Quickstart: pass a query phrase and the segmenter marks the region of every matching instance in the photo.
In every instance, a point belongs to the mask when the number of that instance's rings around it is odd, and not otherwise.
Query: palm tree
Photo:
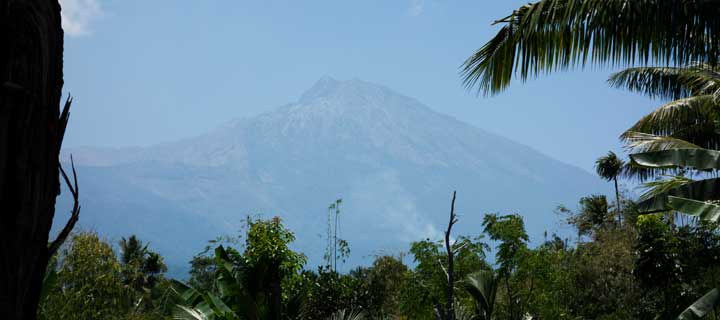
[[[620,200],[618,184],[617,179],[622,172],[625,166],[625,162],[621,159],[613,152],[609,151],[607,155],[604,156],[597,159],[595,163],[596,173],[602,178],[607,181],[613,181],[615,190],[617,209],[617,213],[619,217],[621,210],[621,204]]]
[[[119,243],[121,254],[120,261],[124,264],[130,264],[136,261],[140,261],[144,260],[145,255],[148,251],[147,246],[143,246],[142,241],[138,239],[135,235],[131,235],[128,239],[122,237]]]
[[[716,127],[719,113],[720,91],[720,74],[711,66],[701,63],[695,63],[690,65],[679,67],[650,67],[628,68],[611,76],[609,82],[612,86],[626,88],[632,91],[643,93],[652,98],[659,98],[672,100],[644,117],[622,134],[621,138],[630,152],[646,152],[673,149],[692,149],[697,148],[720,149],[720,134]],[[688,168],[678,168],[666,169],[628,167],[625,174],[643,181],[660,173],[670,171],[677,175],[684,175]],[[690,173],[697,173],[695,169],[690,169]]]
[[[720,2],[699,0],[604,0],[541,0],[518,8],[507,16],[494,22],[502,26],[498,33],[464,62],[461,73],[466,87],[477,89],[485,94],[495,94],[506,88],[517,73],[523,82],[529,78],[555,71],[593,63],[609,65],[623,65],[656,63],[666,66],[687,64],[693,62],[702,62],[713,66],[717,65],[720,49],[717,39],[720,35]]]
[[[570,217],[569,222],[577,228],[579,236],[590,235],[597,231],[606,227],[610,219],[610,213],[607,199],[605,195],[591,195],[580,199],[580,207],[578,212]]]
[[[662,150],[674,148],[701,147],[716,150],[720,145],[720,133],[716,128],[716,124],[720,99],[720,74],[713,67],[700,63],[679,67],[649,67],[629,68],[612,75],[608,81],[612,86],[642,93],[652,98],[658,98],[672,100],[641,119],[621,136],[631,150],[638,152]]]

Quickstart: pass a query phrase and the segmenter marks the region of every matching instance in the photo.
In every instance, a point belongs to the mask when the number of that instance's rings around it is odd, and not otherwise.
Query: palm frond
[[[671,190],[688,184],[695,181],[691,179],[683,176],[671,176],[666,179],[644,183],[641,187],[645,190],[639,199],[641,201],[650,199],[650,198],[658,196],[662,194],[667,193]]]
[[[647,133],[632,131],[628,131],[623,134],[623,138],[626,143],[625,148],[630,152],[643,152],[658,151],[672,149],[682,149],[701,148],[701,147],[687,141],[669,136],[661,136]]]
[[[637,138],[636,132],[661,136],[666,136],[687,141],[692,144],[706,148],[714,149],[720,145],[720,137],[716,130],[716,121],[719,105],[715,103],[712,95],[700,95],[681,99],[669,102],[643,117],[629,129],[620,136],[621,140],[628,144],[632,143],[632,139]]]
[[[636,62],[647,64],[651,62],[667,66],[682,65],[695,61],[716,65],[719,49],[717,40],[720,33],[720,3],[714,1],[692,0],[635,0],[542,0],[519,8],[507,17],[496,22],[504,25],[497,35],[463,63],[461,72],[466,88],[476,87],[486,94],[495,94],[506,88],[516,72],[522,81],[550,72],[593,63],[615,65],[630,65]]]
[[[720,98],[720,73],[716,72],[713,68],[709,68],[702,64],[695,64],[683,67],[644,67],[628,68],[616,73],[612,74],[608,81],[611,86],[618,88],[626,88],[632,91],[642,93],[652,98],[657,98],[670,99],[674,100],[696,95],[712,95],[716,103]]]
[[[613,152],[609,151],[607,155],[604,156],[597,159],[595,163],[596,173],[602,178],[608,181],[610,181],[614,179],[621,174],[624,166],[625,166],[625,162],[621,159]]]
[[[504,88],[508,86],[512,76],[514,59],[516,47],[514,38],[516,36],[514,31],[516,27],[509,23],[502,27],[498,34],[466,60],[463,64],[461,74],[463,78],[463,85],[468,88],[477,86],[479,90],[486,94],[495,92],[497,88]]]

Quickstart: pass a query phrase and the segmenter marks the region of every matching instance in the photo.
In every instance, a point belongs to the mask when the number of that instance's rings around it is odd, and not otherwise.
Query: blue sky
[[[66,35],[65,58],[65,91],[73,94],[76,100],[64,146],[119,146],[146,145],[196,135],[234,118],[258,114],[295,100],[319,78],[329,76],[341,80],[356,78],[385,85],[401,93],[415,98],[439,111],[530,146],[560,160],[591,171],[594,159],[610,150],[621,151],[617,136],[660,103],[635,94],[607,87],[605,80],[614,69],[590,67],[583,71],[557,73],[524,83],[516,82],[505,92],[495,97],[485,98],[463,89],[458,73],[460,63],[498,30],[491,23],[528,1],[488,0],[242,1],[236,0],[63,0]]]

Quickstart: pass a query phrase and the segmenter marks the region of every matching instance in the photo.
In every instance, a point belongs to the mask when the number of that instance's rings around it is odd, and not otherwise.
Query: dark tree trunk
[[[454,210],[456,197],[456,193],[454,190],[452,198],[449,221],[447,228],[444,234],[445,238],[444,239],[445,247],[447,255],[447,269],[445,270],[447,283],[446,290],[446,299],[444,309],[439,305],[436,306],[436,317],[442,320],[455,320],[454,291],[454,285],[455,281],[454,276],[454,259],[455,249],[450,241],[452,229],[453,225],[458,221]]]
[[[447,229],[445,233],[445,243],[447,254],[448,265],[447,270],[446,306],[446,319],[450,320],[454,320],[455,316],[454,307],[454,252],[450,241],[452,226],[457,222],[454,210],[456,192],[453,192],[453,195],[451,204],[450,217]]]
[[[280,267],[278,263],[273,263],[270,269],[270,320],[281,320],[282,304],[282,295],[281,282]]]
[[[616,199],[616,206],[619,223],[622,226],[623,215],[621,205],[619,193],[618,183],[617,181],[617,177],[616,175],[613,179],[614,183]]]
[[[60,6],[57,0],[0,0],[0,319],[35,319],[44,275],[51,252],[48,246],[49,234],[54,214],[55,199],[59,192],[59,152],[66,121],[65,115],[61,116],[59,109],[63,82],[63,32],[61,27]]]

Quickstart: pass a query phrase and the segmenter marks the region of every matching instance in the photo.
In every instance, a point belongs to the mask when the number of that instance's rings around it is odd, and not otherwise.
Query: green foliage
[[[410,281],[411,271],[402,261],[402,257],[398,258],[391,256],[381,256],[376,258],[372,265],[367,272],[368,292],[369,299],[367,311],[371,318],[379,318],[396,317],[400,315],[400,310],[402,289],[407,286],[407,282]]]
[[[292,274],[300,270],[306,261],[305,255],[293,251],[287,246],[295,240],[294,234],[289,230],[284,227],[277,216],[268,221],[260,220],[248,221],[248,229],[244,257],[246,263],[250,265],[275,264],[280,265],[280,272],[284,274]]]
[[[673,149],[632,154],[633,164],[641,167],[662,168],[669,168],[682,167],[700,170],[711,170],[720,169],[720,151],[697,148],[690,149]]]
[[[51,269],[46,278],[46,293],[40,315],[43,319],[75,318],[78,313],[84,319],[160,319],[169,317],[167,306],[181,299],[173,313],[174,319],[272,319],[275,297],[280,297],[281,319],[436,319],[434,305],[444,302],[446,281],[445,250],[441,241],[424,240],[412,243],[410,251],[414,259],[413,268],[406,266],[400,257],[378,256],[369,267],[359,267],[343,274],[322,266],[316,272],[304,270],[305,256],[288,248],[295,236],[277,218],[269,220],[248,220],[243,251],[220,245],[211,255],[203,254],[193,258],[190,285],[177,282],[171,286],[163,277],[162,258],[135,237],[121,239],[119,259],[111,247],[93,234],[77,234],[57,259],[57,267]],[[691,319],[713,313],[718,283],[716,276],[720,260],[720,235],[715,224],[700,221],[677,224],[667,215],[642,215],[623,224],[617,223],[604,196],[590,196],[582,199],[577,214],[571,212],[570,225],[587,234],[574,245],[554,234],[534,249],[529,246],[522,216],[489,214],[483,218],[483,234],[473,237],[459,236],[452,246],[455,253],[455,275],[456,319],[611,319],[643,319],[672,318]],[[486,262],[487,244],[482,242],[485,236],[495,242],[496,270]],[[635,205],[627,200],[620,215],[634,218]]]
[[[193,261],[196,266],[193,282],[201,285],[205,288],[197,288],[180,283],[176,284],[182,292],[183,302],[175,312],[175,316],[184,319],[202,318],[213,319],[269,319],[276,312],[289,319],[298,318],[299,304],[294,294],[298,294],[296,279],[305,262],[305,256],[289,249],[288,245],[295,239],[294,234],[283,226],[278,217],[268,220],[254,220],[249,218],[244,252],[240,253],[234,249],[218,246],[212,263],[202,256],[195,257]],[[291,289],[283,292],[283,287]]]
[[[74,235],[48,271],[45,279],[39,317],[45,319],[159,319],[169,316],[172,293],[169,283],[162,275],[166,269],[160,255],[149,250],[140,240],[133,236],[120,242],[121,253],[119,261],[110,245],[91,232],[83,232]]]
[[[216,293],[216,288],[214,278],[217,267],[213,258],[205,255],[197,255],[192,258],[191,262],[190,277],[188,281],[189,285],[199,291],[204,292],[211,292]]]
[[[510,319],[518,319],[524,315],[524,305],[527,297],[523,297],[522,292],[524,281],[518,272],[521,264],[528,256],[527,242],[529,239],[524,227],[524,223],[522,217],[516,214],[500,216],[496,214],[486,214],[483,220],[484,232],[488,234],[490,239],[499,242],[496,249],[496,259],[499,266],[498,271],[499,278],[502,280],[502,293],[505,299],[498,310],[499,314]]]
[[[434,241],[426,240],[412,243],[410,251],[414,258],[416,266],[410,277],[410,283],[407,290],[403,290],[401,308],[408,317],[414,319],[434,319],[434,306],[445,300],[444,291],[447,284],[446,267],[442,264],[446,257],[442,241]],[[483,237],[479,236],[472,238],[465,236],[459,236],[453,247],[455,254],[454,268],[456,281],[462,281],[470,274],[479,270],[490,269],[485,260],[485,252],[489,247],[482,241]],[[472,309],[473,303],[469,294],[464,291],[457,291],[456,298],[460,304]]]
[[[580,236],[587,235],[592,235],[607,228],[614,223],[614,221],[606,196],[602,195],[591,195],[580,199],[580,207],[577,214],[572,213],[572,211],[565,209],[566,212],[571,214],[568,220],[568,222],[576,227]]]
[[[120,275],[121,267],[111,247],[94,233],[81,233],[73,235],[68,246],[62,252],[58,264],[58,272],[56,286],[50,290],[46,300],[41,308],[43,318],[48,320],[57,319],[119,319],[123,316],[117,312],[124,309],[124,290]]]
[[[362,268],[355,269],[349,274],[340,274],[323,267],[319,267],[317,273],[306,271],[302,274],[307,282],[307,290],[303,307],[303,313],[304,319],[324,319],[343,309],[362,310],[368,309],[370,304],[369,270]]]
[[[716,225],[704,223],[679,226],[673,224],[656,215],[644,215],[638,218],[637,229],[638,234],[637,247],[638,255],[635,269],[643,295],[640,315],[644,318],[651,318],[657,314],[668,319],[677,316],[696,299],[717,285],[715,278],[720,255],[720,235],[716,230]]]
[[[625,164],[623,160],[618,157],[614,152],[610,151],[609,150],[608,154],[596,160],[595,166],[597,174],[602,178],[608,181],[615,180],[621,173]]]
[[[720,303],[720,289],[715,288],[699,299],[695,302],[678,316],[677,320],[688,320],[701,319],[715,311],[715,306]]]
[[[585,65],[588,61],[601,64],[614,65],[655,62],[667,66],[676,64],[681,65],[697,61],[716,65],[719,50],[716,42],[706,39],[716,39],[720,33],[720,27],[715,18],[720,11],[720,4],[712,1],[678,0],[653,1],[649,0],[626,1],[616,0],[603,1],[587,0],[543,0],[521,6],[495,23],[503,25],[498,33],[465,61],[462,72],[466,87],[475,87],[487,94],[495,94],[506,88],[513,77],[519,76],[521,80],[558,70]]]
[[[123,284],[127,288],[129,302],[133,307],[133,314],[139,314],[153,312],[164,304],[158,306],[153,304],[161,299],[153,299],[168,295],[168,287],[162,274],[168,270],[159,254],[148,249],[148,246],[143,244],[134,234],[127,239],[123,238],[119,241],[120,252],[121,274]]]
[[[568,312],[565,318],[590,319],[629,319],[636,318],[639,301],[639,292],[634,270],[637,251],[635,247],[636,237],[630,223],[626,227],[601,230],[596,233],[591,241],[578,244],[575,249],[567,251],[560,265],[556,270],[566,275],[562,282],[555,283],[556,288],[560,289],[560,300],[564,302]]]
[[[326,243],[325,251],[323,257],[325,261],[325,265],[329,267],[332,271],[337,271],[337,266],[338,258],[344,263],[350,255],[351,250],[347,241],[339,237],[339,217],[341,212],[340,208],[342,203],[342,199],[338,199],[328,206]]]
[[[496,214],[486,214],[483,220],[484,232],[488,233],[490,240],[499,241],[496,257],[501,271],[505,276],[514,270],[522,256],[527,248],[527,242],[529,239],[524,227],[524,223],[522,217],[516,214],[512,215],[499,216]]]
[[[72,236],[68,245],[62,251],[58,260],[57,271],[57,278],[52,287],[46,288],[47,292],[46,298],[41,307],[41,318],[49,320],[56,319],[121,319],[126,311],[125,296],[126,292],[122,283],[121,272],[121,265],[118,261],[110,245],[103,241],[94,233],[80,233]]]
[[[691,96],[706,95],[713,95],[716,99],[720,97],[720,85],[717,81],[720,76],[712,66],[702,63],[692,63],[688,65],[680,67],[642,67],[628,68],[613,74],[608,81],[613,86],[619,88],[624,87],[631,91],[642,93],[652,98],[657,98],[675,100]]]
[[[472,296],[475,301],[476,312],[479,319],[484,320],[488,320],[492,319],[493,312],[495,305],[496,295],[500,280],[492,270],[482,270],[471,274],[467,278],[464,284],[465,290]]]
[[[361,320],[365,319],[365,317],[363,313],[346,309],[343,309],[337,312],[336,312],[326,319],[331,320]]]

